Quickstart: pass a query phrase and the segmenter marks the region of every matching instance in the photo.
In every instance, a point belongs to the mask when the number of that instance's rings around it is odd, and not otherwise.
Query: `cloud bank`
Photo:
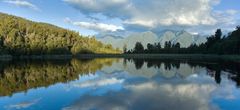
[[[110,92],[104,95],[94,96],[90,95],[86,95],[82,97],[70,106],[63,108],[63,110],[84,110],[97,109],[102,108],[99,110],[144,110],[148,109],[157,110],[163,109],[180,110],[178,109],[185,110],[194,110],[192,109],[201,110],[206,110],[211,109],[213,110],[218,109],[208,103],[210,93],[215,89],[213,85],[209,85],[187,84],[180,84],[176,85],[168,84],[163,84],[159,85],[154,82],[147,82],[138,84],[130,85],[125,85],[125,88],[127,88],[128,93],[122,92]]]
[[[188,29],[192,27],[197,27],[198,29],[202,29],[206,27],[209,28],[214,28],[218,26],[224,22],[224,26],[229,25],[226,21],[226,19],[231,20],[231,23],[235,21],[234,17],[223,18],[222,16],[216,16],[218,13],[212,8],[219,4],[221,0],[161,0],[104,0],[62,0],[77,9],[82,13],[87,16],[91,16],[95,14],[101,14],[109,18],[109,19],[113,18],[117,18],[121,19],[125,29],[128,30],[134,29],[139,30],[139,29],[144,30],[157,30],[167,28],[175,28]],[[231,16],[235,15],[238,11],[230,9],[222,12]]]
[[[75,22],[73,21],[69,18],[65,18],[65,19],[64,21],[73,25],[78,26],[81,28],[88,29],[96,31],[105,32],[113,32],[121,30],[123,30],[125,29],[121,26],[117,26],[112,24],[108,24],[97,22]]]

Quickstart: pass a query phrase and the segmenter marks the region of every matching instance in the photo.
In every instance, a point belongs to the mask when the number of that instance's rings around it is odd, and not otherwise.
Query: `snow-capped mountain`
[[[122,49],[126,44],[128,50],[129,49],[133,49],[135,45],[136,42],[141,42],[146,49],[148,43],[152,43],[151,44],[160,42],[160,43],[162,46],[163,47],[166,41],[170,41],[174,44],[178,42],[181,44],[181,47],[188,47],[192,44],[196,44],[198,45],[202,43],[206,42],[206,37],[201,36],[197,35],[193,35],[185,31],[169,31],[169,30],[164,32],[160,35],[158,35],[150,31],[138,33],[132,34],[125,38],[117,36],[109,36],[109,35],[98,38],[98,40],[106,44],[110,44],[115,48],[117,48]]]
[[[149,42],[150,43],[158,42],[158,36],[154,33],[150,31],[145,32],[132,34],[125,38],[120,37],[118,38],[110,36],[108,36],[102,37],[97,39],[105,44],[110,44],[115,48],[123,49],[124,45],[126,45],[128,49],[130,49],[134,48],[134,47],[136,43],[137,42],[141,42],[145,48]]]
[[[158,41],[158,36],[154,33],[150,31],[146,32],[133,34],[124,39],[123,42],[120,42],[124,45],[127,45],[127,48],[130,49],[134,48],[136,42],[141,42],[144,47],[147,47],[148,42],[149,43],[153,43],[157,41]]]
[[[204,37],[197,35],[193,35],[185,31],[173,32],[175,31],[166,31],[163,35],[159,37],[159,40],[162,46],[164,46],[164,44],[166,41],[170,41],[174,44],[178,43],[178,41],[181,45],[181,47],[188,47],[192,44],[196,44],[198,45],[202,43],[206,42],[206,37]]]

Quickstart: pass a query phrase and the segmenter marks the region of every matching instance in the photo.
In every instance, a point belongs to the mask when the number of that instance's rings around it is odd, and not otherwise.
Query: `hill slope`
[[[61,28],[56,26],[44,23],[40,23],[27,20],[23,18],[18,17],[9,15],[2,13],[0,13],[0,47],[1,53],[8,53],[14,55],[34,55],[57,54],[69,54],[92,53],[118,53],[120,52],[114,49],[113,49],[111,45],[105,45],[94,38],[90,38],[79,35],[79,33]]]

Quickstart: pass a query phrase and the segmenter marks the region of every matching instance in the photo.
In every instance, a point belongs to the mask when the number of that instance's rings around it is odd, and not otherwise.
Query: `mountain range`
[[[171,44],[176,44],[178,42],[180,43],[181,47],[188,47],[192,44],[196,44],[198,45],[207,41],[206,38],[206,36],[194,35],[186,31],[178,31],[166,30],[168,31],[164,31],[160,34],[157,34],[151,31],[149,31],[138,33],[130,34],[129,36],[125,37],[111,35],[107,35],[99,37],[97,37],[97,39],[105,44],[110,44],[115,48],[123,49],[124,45],[128,46],[127,47],[127,49],[133,49],[136,43],[137,42],[141,42],[146,49],[148,43],[154,44],[155,43],[160,43],[163,48],[166,41],[170,41],[173,43]]]

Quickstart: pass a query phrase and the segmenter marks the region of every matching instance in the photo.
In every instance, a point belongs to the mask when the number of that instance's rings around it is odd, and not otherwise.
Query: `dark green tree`
[[[143,53],[144,52],[144,48],[142,44],[140,43],[142,42],[136,42],[134,49],[134,52],[137,53]]]
[[[216,30],[215,35],[216,41],[220,40],[222,36],[222,32],[221,29],[217,29],[217,32]]]
[[[127,45],[125,43],[123,47],[123,52],[126,53],[127,53]]]
[[[147,46],[148,53],[153,53],[154,51],[154,46],[152,44],[148,43]]]
[[[174,47],[177,49],[181,49],[179,48],[181,47],[179,42],[177,42]]]

